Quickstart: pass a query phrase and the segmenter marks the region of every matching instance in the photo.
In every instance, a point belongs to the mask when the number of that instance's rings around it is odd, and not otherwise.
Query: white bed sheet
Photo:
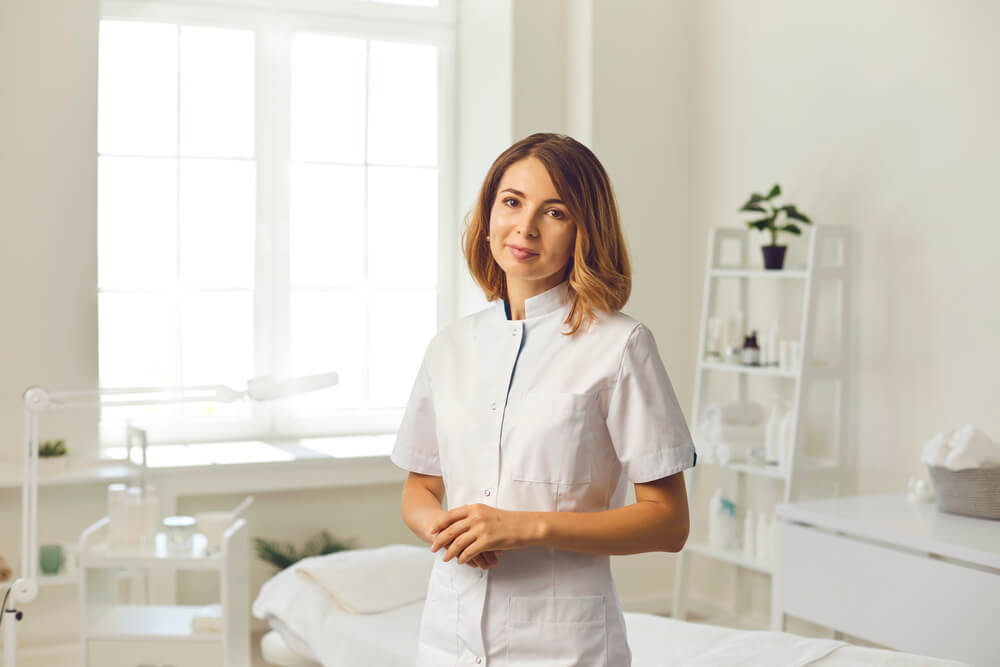
[[[818,667],[972,667],[964,663],[846,644],[829,651],[828,640],[803,638],[794,634],[739,630],[710,625],[679,621],[651,614],[625,613],[629,641],[633,654],[633,667],[655,667],[693,665],[766,665],[772,667],[807,664]],[[254,603],[254,615],[270,620],[273,628],[294,651],[327,667],[351,667],[364,664],[406,667],[413,664],[423,600],[381,613],[360,615],[345,612],[325,592],[301,577],[284,577],[277,587],[269,580]],[[750,641],[757,647],[770,643],[776,654],[786,655],[781,665],[772,660],[748,662]],[[264,654],[277,665],[294,664],[281,662],[281,654],[271,636],[269,651]],[[825,657],[805,662],[786,659],[789,654],[803,655],[810,650]]]

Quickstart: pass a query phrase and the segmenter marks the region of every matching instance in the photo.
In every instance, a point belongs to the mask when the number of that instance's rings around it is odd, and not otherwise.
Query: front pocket
[[[607,667],[606,603],[604,595],[566,597],[508,597],[507,652],[509,665],[545,667]]]
[[[591,479],[591,453],[588,444],[587,422],[596,398],[593,394],[529,391],[524,395],[517,417],[516,447],[511,465],[511,475],[513,480],[568,485],[589,483]]]

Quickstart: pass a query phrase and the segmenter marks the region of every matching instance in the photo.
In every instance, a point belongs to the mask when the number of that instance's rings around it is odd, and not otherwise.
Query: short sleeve
[[[433,342],[433,338],[427,347],[412,388],[406,408],[399,427],[390,459],[395,465],[406,470],[422,474],[441,476],[441,471],[435,421],[435,413],[432,396],[430,371]]]
[[[641,322],[633,328],[623,351],[617,380],[610,394],[606,424],[615,451],[628,478],[635,483],[643,483],[671,475],[695,465],[696,455],[691,435],[651,332]]]

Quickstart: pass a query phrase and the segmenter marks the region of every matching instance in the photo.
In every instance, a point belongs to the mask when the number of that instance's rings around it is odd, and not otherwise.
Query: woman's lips
[[[534,253],[521,250],[513,246],[508,246],[512,255],[516,258],[520,260],[528,259],[534,257],[538,255],[538,253]]]

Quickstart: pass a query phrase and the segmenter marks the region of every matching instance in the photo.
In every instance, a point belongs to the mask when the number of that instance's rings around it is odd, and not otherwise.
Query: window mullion
[[[274,305],[274,346],[272,352],[276,374],[290,376],[291,291],[290,283],[290,131],[291,89],[291,28],[286,20],[278,20],[275,43],[271,50],[274,60],[274,93],[271,97],[274,101],[273,131],[275,149],[271,159],[274,178],[274,231],[272,238],[274,263],[271,273],[274,295],[272,301]],[[289,409],[286,402],[272,404],[272,432],[280,436],[287,426]]]
[[[258,23],[255,29],[255,139],[257,215],[255,230],[254,308],[254,375],[276,375],[276,335],[275,298],[279,294],[274,285],[275,247],[274,238],[278,209],[276,205],[274,113],[276,103],[274,93],[276,63],[274,59],[275,28],[272,21]],[[269,402],[253,403],[252,410],[254,428],[262,437],[274,434],[274,404]]]

